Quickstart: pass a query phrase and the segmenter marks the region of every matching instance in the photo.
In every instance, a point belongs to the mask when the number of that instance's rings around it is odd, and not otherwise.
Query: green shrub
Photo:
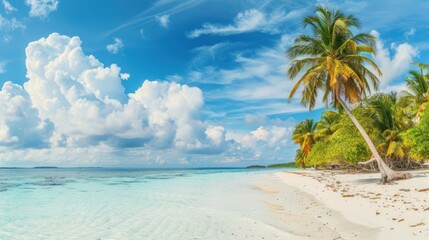
[[[429,159],[429,108],[425,110],[421,119],[416,126],[408,130],[405,134],[405,139],[406,143],[410,148],[410,156],[415,159],[420,160]]]

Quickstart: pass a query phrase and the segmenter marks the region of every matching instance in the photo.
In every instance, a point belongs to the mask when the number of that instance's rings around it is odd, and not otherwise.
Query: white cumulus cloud
[[[380,85],[381,89],[389,85],[396,79],[406,72],[409,68],[411,63],[413,62],[413,58],[418,55],[418,50],[414,47],[408,43],[402,43],[398,45],[392,43],[390,49],[385,47],[383,41],[380,37],[380,34],[374,30],[370,33],[377,38],[376,47],[377,55],[375,56],[375,60],[381,70],[383,74],[380,78]],[[393,50],[393,56],[389,53]]]
[[[0,163],[18,165],[19,161],[44,163],[75,166],[105,164],[163,165],[192,164],[237,164],[254,160],[267,161],[280,161],[285,158],[279,153],[286,144],[290,130],[282,125],[260,127],[248,134],[244,134],[234,139],[226,140],[227,130],[222,126],[206,122],[203,117],[204,100],[202,91],[198,88],[173,82],[153,81],[147,80],[134,92],[125,95],[125,90],[121,83],[124,78],[129,77],[115,64],[106,66],[93,56],[84,54],[80,37],[69,37],[55,33],[30,43],[26,49],[26,64],[28,81],[22,86],[7,81],[0,92]]]
[[[272,148],[278,150],[287,145],[288,141],[288,137],[290,134],[290,129],[285,127],[271,126],[270,127],[260,126],[255,130],[244,136],[240,139],[238,141],[245,146],[254,148],[259,145],[265,145]]]
[[[119,38],[114,38],[114,43],[110,44],[106,46],[107,51],[113,54],[117,54],[124,46],[124,45],[121,39]]]
[[[128,76],[116,65],[105,66],[92,55],[86,56],[81,47],[81,40],[77,37],[70,37],[54,33],[45,38],[30,43],[26,49],[26,62],[28,82],[25,83],[23,88],[10,82],[5,83],[0,94],[2,106],[0,112],[0,146],[37,148],[41,147],[54,148],[80,148],[94,146],[106,146],[117,148],[142,147],[152,149],[174,149],[178,151],[193,153],[210,153],[221,152],[225,144],[225,131],[223,127],[210,125],[202,120],[200,112],[204,104],[203,96],[200,89],[172,82],[146,81],[133,93],[126,95],[120,79]]]
[[[45,18],[52,12],[57,10],[59,4],[59,0],[26,0],[26,4],[30,7],[30,10],[29,15],[32,17],[36,17]]]
[[[237,158],[241,161],[250,160],[249,164],[256,164],[250,162],[256,162],[261,161],[265,163],[288,162],[293,161],[293,157],[295,150],[295,146],[289,142],[291,136],[292,128],[290,123],[280,121],[270,121],[272,122],[260,126],[254,130],[249,132],[228,132],[227,139],[233,139],[229,146],[230,147],[229,158],[233,157]]]
[[[54,125],[48,120],[43,120],[39,118],[37,109],[32,106],[30,98],[27,92],[20,86],[6,81],[0,91],[0,146],[14,148],[22,148],[26,147],[37,148],[47,147],[49,144],[49,137],[51,136]]]

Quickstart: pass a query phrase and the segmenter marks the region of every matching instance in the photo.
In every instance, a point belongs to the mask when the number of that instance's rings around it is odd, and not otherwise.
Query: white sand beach
[[[308,233],[310,239],[320,231],[326,232],[327,227],[339,235],[330,239],[420,239],[424,240],[429,239],[429,170],[413,171],[413,178],[396,182],[388,185],[378,185],[379,174],[342,174],[332,171],[313,171],[307,170],[302,171],[276,172],[266,177],[274,180],[270,183],[262,181],[259,186],[265,193],[275,196],[274,201],[268,203],[274,210],[286,215],[292,212],[299,214],[296,218],[296,222],[289,226],[297,231],[302,227],[302,231]],[[302,218],[311,219],[307,222],[301,222]],[[288,186],[278,185],[277,180]],[[290,187],[294,188],[295,192],[291,192]]]

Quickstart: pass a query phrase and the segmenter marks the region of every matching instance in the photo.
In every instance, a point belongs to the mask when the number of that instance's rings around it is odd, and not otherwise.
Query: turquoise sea
[[[225,239],[273,239],[285,234],[280,230],[272,227],[266,220],[272,218],[255,184],[261,176],[271,170],[223,169],[194,169],[170,170],[87,168],[62,168],[44,169],[0,169],[0,240],[19,239],[19,240],[56,239]]]

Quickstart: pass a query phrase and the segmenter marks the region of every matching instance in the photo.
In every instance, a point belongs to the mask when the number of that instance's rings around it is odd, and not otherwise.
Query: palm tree
[[[407,87],[409,90],[409,92],[406,92],[406,96],[410,98],[412,103],[417,109],[416,117],[420,119],[422,114],[427,107],[429,100],[429,70],[427,73],[425,70],[429,69],[429,64],[416,63],[420,70],[413,70],[409,72],[410,76],[406,80]]]
[[[316,127],[316,134],[315,132],[316,139],[329,139],[333,135],[336,130],[336,125],[340,122],[341,118],[341,114],[335,111],[327,110],[323,112],[323,113],[320,120],[317,122]]]
[[[366,110],[366,114],[368,118],[372,119],[373,127],[377,129],[382,135],[382,143],[377,146],[377,149],[382,152],[384,156],[400,160],[405,158],[408,153],[400,133],[409,128],[408,122],[402,122],[402,109],[398,104],[400,102],[398,95],[394,92],[388,94],[377,94],[366,100],[368,107]]]
[[[340,11],[331,11],[322,7],[317,7],[316,14],[304,18],[304,27],[310,27],[313,35],[302,35],[296,38],[293,46],[288,49],[288,54],[292,62],[288,70],[288,74],[291,79],[295,78],[302,72],[297,82],[292,89],[289,98],[291,99],[299,87],[303,86],[301,102],[305,105],[309,105],[310,110],[314,108],[319,92],[322,93],[322,100],[328,105],[330,101],[337,107],[341,106],[357,128],[367,143],[377,162],[381,173],[381,181],[385,182],[403,178],[408,178],[412,175],[395,172],[386,165],[368,135],[347,106],[346,102],[353,104],[360,102],[370,91],[371,86],[376,90],[379,83],[377,76],[366,66],[371,66],[379,76],[381,71],[368,54],[375,54],[375,37],[365,33],[353,34],[351,28],[358,28],[360,24],[358,19],[351,15],[346,16]]]
[[[397,94],[394,92],[389,93],[391,94],[386,94],[382,93],[376,94],[365,100],[367,106],[366,113],[368,117],[374,120],[375,128],[377,128],[381,133],[389,129],[391,130],[400,128],[400,123],[395,119],[396,113]]]
[[[304,168],[305,166],[305,159],[308,154],[311,150],[312,146],[315,142],[315,133],[316,125],[313,119],[307,119],[297,124],[293,133],[292,138],[295,143],[300,145],[300,154],[301,154],[300,158],[302,163],[301,164]]]

